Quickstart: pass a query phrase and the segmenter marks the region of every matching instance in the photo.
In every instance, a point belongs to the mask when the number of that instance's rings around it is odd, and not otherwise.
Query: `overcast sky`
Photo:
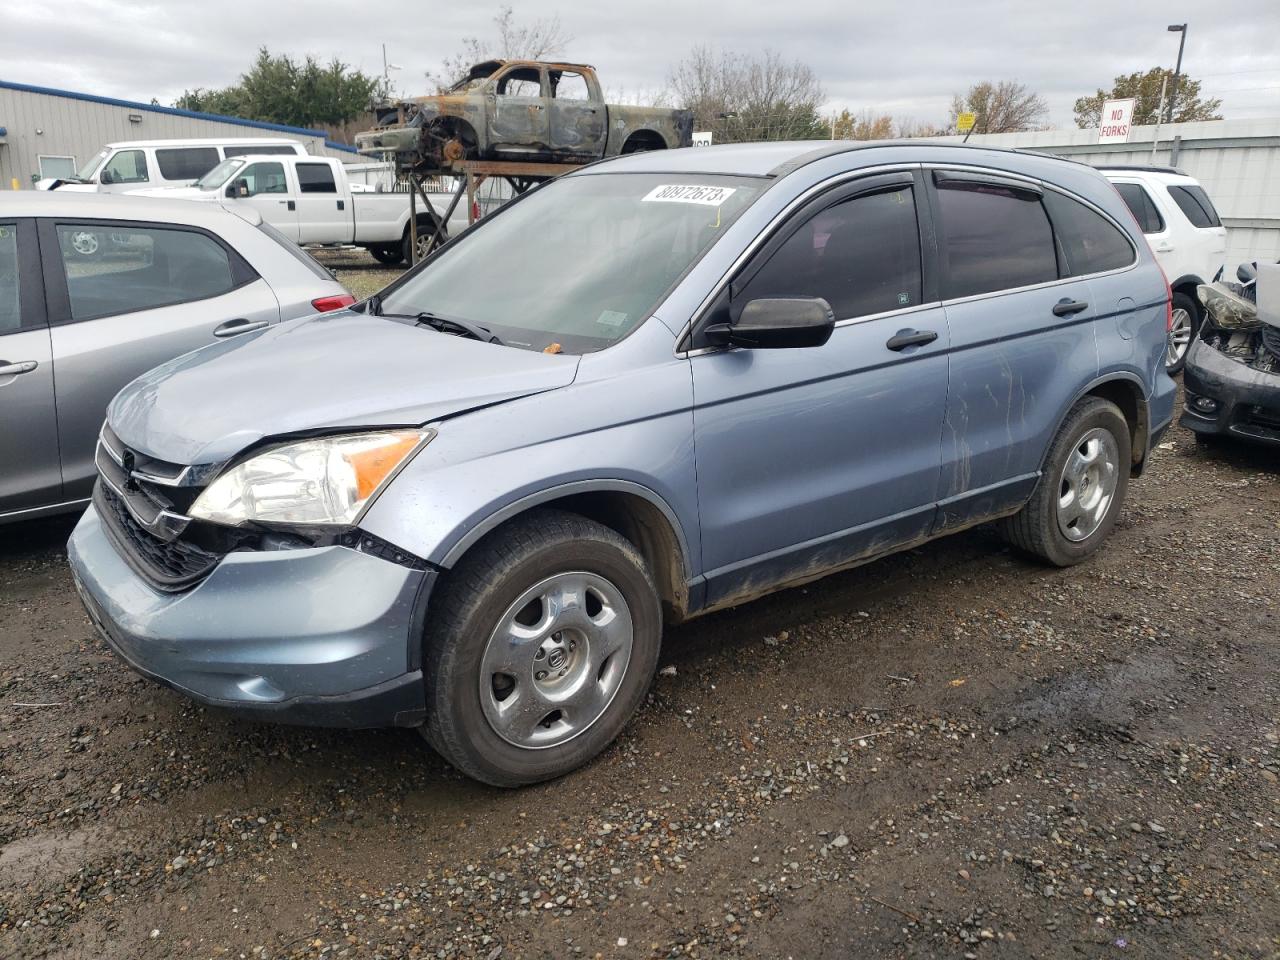
[[[549,0],[536,4],[513,2],[518,21],[558,14],[571,39],[564,58],[595,63],[607,88],[633,93],[663,87],[671,67],[697,42],[748,53],[768,47],[809,63],[821,79],[832,108],[870,109],[925,121],[945,121],[950,95],[981,79],[1018,79],[1046,97],[1054,126],[1071,125],[1073,100],[1127,72],[1175,62],[1178,36],[1165,30],[1168,23],[1190,21],[1184,71],[1204,81],[1203,94],[1220,97],[1227,118],[1280,117],[1280,0],[1231,0],[1195,4],[1181,0],[1032,0],[1009,4],[980,0],[921,0],[895,3],[840,0],[716,3],[681,0],[642,0],[624,4],[586,0]],[[397,2],[199,0],[60,0],[56,3],[7,3],[0,32],[0,79],[168,104],[186,88],[224,86],[235,81],[263,43],[276,52],[341,59],[370,73],[381,73],[384,41],[391,61],[403,67],[392,76],[403,94],[428,93],[424,72],[458,50],[463,36],[490,33],[499,4]]]

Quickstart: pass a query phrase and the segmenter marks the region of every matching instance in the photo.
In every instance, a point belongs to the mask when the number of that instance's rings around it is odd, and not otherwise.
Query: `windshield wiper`
[[[482,341],[501,345],[502,341],[486,327],[464,320],[439,316],[428,312],[420,312],[416,317],[417,323],[440,332],[461,334]]]

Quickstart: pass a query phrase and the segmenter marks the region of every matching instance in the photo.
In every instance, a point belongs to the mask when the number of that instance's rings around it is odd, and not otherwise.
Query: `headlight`
[[[259,454],[224,473],[200,494],[190,510],[190,516],[218,523],[236,525],[249,521],[300,524],[350,525],[390,476],[435,434],[433,430],[400,430],[325,437],[276,447]]]

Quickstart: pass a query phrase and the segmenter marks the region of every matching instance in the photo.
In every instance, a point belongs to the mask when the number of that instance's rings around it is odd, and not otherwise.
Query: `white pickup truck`
[[[368,185],[351,183],[338,159],[310,156],[228,157],[189,187],[137,191],[146,195],[220,203],[227,207],[246,206],[256,208],[264,220],[301,245],[322,244],[352,244],[367,248],[380,262],[394,264],[410,258],[410,198],[408,192],[384,192]],[[466,229],[469,221],[465,200],[455,208],[447,226],[450,237]],[[428,193],[437,215],[444,215],[452,196],[445,193]],[[427,237],[431,229],[431,217],[418,203],[418,231]],[[419,254],[425,253],[426,240],[420,240]]]

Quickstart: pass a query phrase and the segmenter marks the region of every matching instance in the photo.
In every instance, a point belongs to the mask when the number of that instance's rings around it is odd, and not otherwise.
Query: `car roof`
[[[133,148],[200,147],[226,145],[285,144],[306,146],[297,140],[283,137],[268,138],[222,137],[220,138],[194,138],[122,141],[106,143],[105,147],[116,149],[123,148]]]
[[[980,159],[1017,170],[1029,159],[1081,168],[1083,164],[1048,155],[919,138],[915,139],[871,141],[788,141],[737,143],[714,146],[634,153],[589,165],[583,171],[678,173],[692,173],[771,177],[781,177],[807,164],[834,155],[867,151],[867,164],[879,160],[893,162],[895,153],[911,154],[902,158],[906,162],[920,162],[921,147],[937,153],[941,159],[957,163]]]
[[[253,208],[237,206],[234,213],[213,202],[71,191],[20,190],[16,191],[0,191],[0,217],[47,217],[130,220],[190,225],[212,229],[226,225],[228,217],[237,218],[255,226],[261,223],[261,214]]]

